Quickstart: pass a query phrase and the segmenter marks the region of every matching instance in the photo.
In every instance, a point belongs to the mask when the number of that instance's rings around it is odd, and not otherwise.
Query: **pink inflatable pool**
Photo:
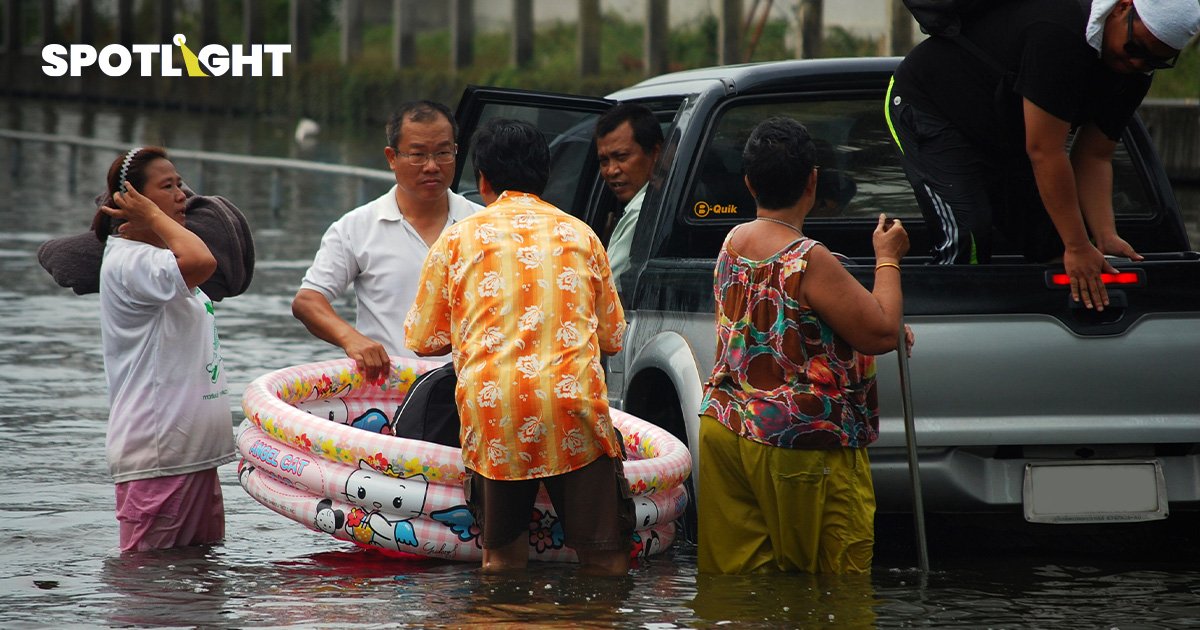
[[[271,372],[251,382],[242,398],[246,419],[238,429],[237,444],[243,458],[238,477],[245,490],[261,504],[316,531],[390,554],[414,554],[464,561],[478,561],[482,555],[472,517],[466,507],[461,484],[464,473],[459,449],[378,432],[396,415],[415,376],[439,364],[418,360],[394,359],[390,379],[381,385],[366,384],[349,359],[295,366]],[[688,499],[683,483],[690,473],[691,458],[685,445],[667,432],[643,420],[613,409],[613,422],[624,437],[628,458],[624,467],[634,498],[638,523],[633,542],[634,556],[646,556],[662,551],[675,540],[675,520],[682,515]],[[563,545],[561,527],[543,491],[530,524],[530,559],[556,561],[576,561],[574,553]]]

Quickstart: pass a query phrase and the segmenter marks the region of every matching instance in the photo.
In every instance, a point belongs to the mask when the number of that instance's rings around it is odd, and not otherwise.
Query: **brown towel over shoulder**
[[[199,287],[214,301],[241,294],[247,289],[252,279],[255,255],[251,231],[246,218],[236,206],[223,197],[192,195],[186,200],[187,228],[201,237],[217,260],[217,271]],[[53,277],[56,283],[81,295],[99,292],[99,273],[104,246],[91,231],[83,234],[52,239],[42,244],[37,251],[39,262]]]

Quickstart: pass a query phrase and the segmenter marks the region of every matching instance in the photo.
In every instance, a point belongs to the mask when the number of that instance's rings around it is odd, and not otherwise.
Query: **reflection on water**
[[[912,570],[911,533],[904,520],[881,519],[876,571],[868,578],[797,576],[697,577],[693,548],[680,546],[639,566],[624,580],[577,577],[570,566],[538,566],[521,576],[482,577],[473,565],[389,559],[308,530],[254,502],[237,484],[234,464],[219,470],[226,500],[228,539],[218,546],[119,555],[113,493],[103,454],[106,405],[95,296],[78,296],[56,286],[35,260],[35,249],[47,237],[84,231],[92,214],[91,200],[113,155],[81,153],[77,187],[72,190],[65,167],[66,150],[28,145],[22,153],[21,178],[12,180],[12,154],[0,151],[0,323],[0,361],[6,376],[0,382],[0,473],[6,483],[0,484],[0,608],[4,626],[73,626],[330,627],[396,625],[419,627],[460,625],[594,627],[863,627],[917,625],[945,627],[1188,627],[1200,624],[1196,536],[1182,536],[1186,560],[1163,544],[1119,556],[1087,541],[982,554],[996,545],[996,532],[958,523],[931,533],[932,574],[924,578]],[[290,315],[290,299],[327,223],[353,205],[354,186],[331,178],[293,178],[282,211],[268,209],[267,176],[249,170],[213,169],[205,175],[206,192],[234,198],[254,227],[259,260],[249,292],[216,305],[234,406],[234,425],[242,419],[236,398],[250,379],[272,368],[340,356],[340,351],[312,339]],[[381,168],[376,131],[326,130],[312,148],[294,148],[288,122],[231,120],[167,112],[137,114],[58,103],[50,107],[19,101],[0,106],[0,127],[91,135],[124,142],[302,157]],[[1154,530],[1133,526],[1118,530],[1122,539],[1155,541]],[[956,548],[945,544],[954,537],[967,542]],[[194,165],[179,164],[185,179]]]
[[[740,624],[753,623],[769,623],[784,626],[809,625],[861,628],[874,627],[878,620],[877,610],[884,602],[876,597],[872,576],[834,576],[790,575],[768,579],[757,576],[727,576],[697,575],[696,580],[696,594],[689,605],[697,619],[713,622],[732,621]]]

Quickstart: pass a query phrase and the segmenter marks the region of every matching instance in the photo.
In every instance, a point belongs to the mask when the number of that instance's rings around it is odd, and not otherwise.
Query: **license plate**
[[[1168,515],[1165,478],[1159,461],[1099,460],[1087,462],[1046,462],[1028,463],[1025,468],[1023,491],[1024,510],[1027,521],[1049,523],[1091,523],[1143,521],[1165,519]]]

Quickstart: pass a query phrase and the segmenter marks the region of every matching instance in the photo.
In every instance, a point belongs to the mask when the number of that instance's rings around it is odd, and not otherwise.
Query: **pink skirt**
[[[193,473],[132,481],[116,484],[116,513],[120,526],[120,551],[143,551],[218,542],[224,538],[224,508],[217,468]]]

